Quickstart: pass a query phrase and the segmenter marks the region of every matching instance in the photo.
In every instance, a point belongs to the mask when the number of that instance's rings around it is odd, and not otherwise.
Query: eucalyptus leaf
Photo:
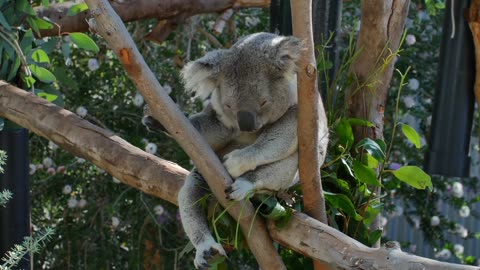
[[[88,10],[88,5],[85,3],[79,3],[81,4],[76,4],[71,6],[68,10],[67,12],[67,16],[72,16],[77,15],[77,14],[82,12]]]
[[[421,148],[421,143],[420,136],[413,127],[410,126],[406,124],[402,124],[402,131],[405,136],[406,136],[408,140],[414,144],[416,148]]]
[[[49,57],[46,52],[41,49],[35,49],[32,54],[31,57],[36,63],[50,63],[50,61]]]
[[[95,52],[99,52],[99,48],[93,40],[87,35],[83,33],[70,33],[69,36],[70,37],[72,42],[78,46],[79,48]]]
[[[431,177],[427,174],[420,168],[416,166],[404,166],[392,172],[395,177],[404,182],[415,188],[419,189],[423,189],[428,188],[432,189],[433,187],[431,180]]]
[[[43,92],[37,92],[37,96],[38,96],[45,99],[50,102],[56,101],[55,100],[59,97],[56,95],[50,94]]]
[[[352,128],[350,124],[347,119],[342,119],[339,124],[338,124],[336,129],[337,135],[339,138],[339,143],[345,146],[348,148],[352,146],[354,141],[354,137]]]
[[[369,185],[377,186],[381,186],[381,184],[377,179],[375,171],[371,168],[366,166],[359,161],[358,160],[354,160],[353,167],[354,172],[357,177],[360,181]]]
[[[375,125],[369,121],[364,119],[356,118],[349,118],[348,121],[352,126],[361,126],[372,127]]]
[[[333,207],[343,211],[349,216],[354,218],[354,219],[358,221],[362,219],[362,218],[356,211],[354,206],[352,202],[346,195],[342,194],[337,194],[328,192],[324,192],[325,198],[328,203]]]
[[[385,153],[377,142],[369,138],[365,138],[363,139],[357,143],[356,148],[357,149],[362,148],[379,161],[383,161],[385,158]]]
[[[39,79],[41,81],[45,83],[51,83],[55,81],[56,79],[54,75],[48,70],[45,68],[35,65],[31,64],[29,66],[31,70],[33,75]]]

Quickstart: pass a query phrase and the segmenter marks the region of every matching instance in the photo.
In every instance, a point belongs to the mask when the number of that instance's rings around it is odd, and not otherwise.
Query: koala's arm
[[[297,131],[297,107],[293,106],[278,120],[269,126],[262,132],[254,143],[242,149],[236,150],[225,156],[224,165],[232,177],[236,178],[248,171],[254,170],[259,166],[272,163],[287,158],[297,151],[298,146]]]
[[[233,134],[233,130],[228,128],[219,121],[214,110],[211,105],[207,105],[202,112],[192,115],[189,119],[192,124],[197,130],[206,140],[211,147],[216,152],[223,148],[232,140]]]

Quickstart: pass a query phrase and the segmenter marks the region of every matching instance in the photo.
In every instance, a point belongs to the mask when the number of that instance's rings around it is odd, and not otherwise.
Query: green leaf
[[[381,185],[376,176],[376,174],[374,170],[364,165],[359,161],[358,160],[354,160],[353,168],[354,172],[358,179],[360,181],[369,185],[377,186],[381,186]]]
[[[21,64],[20,57],[18,56],[16,56],[12,67],[11,68],[9,73],[7,77],[7,81],[11,81],[17,74],[18,70],[19,69]]]
[[[35,49],[31,56],[32,59],[37,63],[50,63],[50,60],[46,52],[41,49]]]
[[[324,192],[325,198],[328,203],[333,207],[340,210],[344,211],[347,215],[354,218],[354,219],[358,221],[362,219],[362,218],[356,211],[354,206],[352,202],[346,195],[342,194],[337,194],[328,192]]]
[[[31,17],[27,17],[26,19],[30,27],[31,30],[32,28],[34,32],[39,36],[40,36],[40,30],[35,20]]]
[[[77,15],[77,14],[86,10],[88,10],[88,5],[85,3],[79,3],[81,4],[77,4],[70,7],[67,12],[67,16],[72,16]]]
[[[31,64],[29,66],[31,70],[33,75],[39,79],[41,81],[45,83],[50,83],[55,81],[56,79],[54,75],[48,70],[45,68]]]
[[[20,44],[20,46],[24,54],[26,54],[30,52],[32,48],[32,43],[34,39],[32,29],[30,29],[25,32],[25,33]]]
[[[347,147],[348,148],[352,146],[354,141],[354,137],[352,128],[350,124],[347,119],[342,119],[338,125],[336,129],[337,135],[339,139],[339,143]]]
[[[61,50],[62,48],[62,53],[64,57],[65,61],[70,57],[70,55],[71,49],[69,44],[67,43],[62,43]]]
[[[435,8],[440,9],[445,9],[445,3],[435,3]]]
[[[383,161],[385,158],[385,153],[377,142],[370,139],[370,138],[366,138],[357,143],[356,149],[362,148],[379,161]]]
[[[378,167],[379,165],[379,164],[378,160],[373,157],[373,156],[368,153],[364,156],[366,156],[366,163],[368,167],[374,169]]]
[[[375,125],[369,121],[364,119],[356,118],[349,118],[348,121],[352,126],[361,126],[372,127]]]
[[[379,203],[374,205],[369,205],[366,209],[363,221],[365,225],[370,226],[378,215],[380,214],[383,209],[384,204]]]
[[[414,144],[416,148],[421,148],[421,143],[419,134],[418,134],[414,128],[406,124],[402,124],[402,131],[404,135],[408,138],[408,140]]]
[[[36,16],[36,14],[28,0],[16,0],[15,3],[15,9],[18,11],[20,11],[33,16]]]
[[[69,88],[77,90],[79,90],[79,87],[77,81],[76,81],[71,78],[70,77],[65,69],[61,67],[56,67],[54,71],[54,74],[60,84],[64,87],[68,89]]]
[[[324,61],[319,61],[317,69],[319,70],[317,71],[322,71],[331,69],[333,66],[333,62],[326,60]]]
[[[38,96],[45,99],[50,102],[51,102],[55,101],[58,97],[58,96],[53,94],[49,94],[45,92],[40,92],[41,90],[37,92],[37,96]],[[39,90],[38,88],[37,90]]]
[[[37,81],[31,76],[27,76],[23,75],[22,78],[23,81],[27,87],[27,88],[31,88],[34,84]]]
[[[47,9],[49,6],[49,2],[51,1],[47,0],[41,0],[43,7],[44,5]]]
[[[397,170],[393,171],[394,176],[400,180],[406,183],[415,188],[420,189],[424,189],[428,186],[431,190],[433,187],[431,180],[431,177],[427,174],[420,168],[416,166],[403,166]]]
[[[7,30],[11,30],[11,26],[10,25],[7,21],[2,12],[0,12],[0,24]]]
[[[71,41],[79,47],[79,48],[92,51],[94,52],[98,52],[99,51],[99,47],[96,44],[90,37],[85,34],[81,33],[70,33],[69,35],[71,39]]]
[[[36,17],[37,18],[33,18],[33,20],[36,24],[39,29],[52,29],[54,24],[42,18]]]
[[[368,235],[369,244],[372,245],[376,243],[380,238],[382,234],[383,230],[379,229],[376,230],[372,232]]]

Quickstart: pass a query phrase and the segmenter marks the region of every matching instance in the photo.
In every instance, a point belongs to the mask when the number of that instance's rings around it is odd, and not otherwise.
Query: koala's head
[[[303,45],[301,41],[294,37],[280,36],[268,33],[257,33],[245,37],[240,40],[229,49],[212,51],[201,58],[186,65],[182,73],[187,90],[195,92],[196,96],[204,100],[209,98],[212,105],[220,120],[228,127],[242,131],[250,132],[258,130],[264,126],[277,120],[297,101],[296,84],[296,62],[300,55]]]

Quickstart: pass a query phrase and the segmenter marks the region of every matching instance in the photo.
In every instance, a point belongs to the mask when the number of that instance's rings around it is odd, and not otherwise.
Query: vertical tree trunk
[[[477,105],[480,106],[480,0],[472,0],[470,7],[467,14],[467,20],[472,33],[475,47],[476,74],[474,89],[477,102]]]
[[[410,0],[363,0],[361,7],[361,23],[360,32],[358,37],[356,49],[361,51],[359,55],[352,64],[351,71],[356,79],[356,83],[350,90],[347,99],[346,99],[350,117],[366,119],[373,123],[374,126],[370,128],[364,127],[356,127],[354,131],[356,142],[366,137],[374,139],[383,139],[383,123],[386,100],[388,91],[394,68],[394,57],[388,57],[398,50],[400,41],[402,36]],[[372,230],[377,230],[380,226],[378,216],[371,226]],[[381,188],[377,188],[374,193],[381,194]]]

